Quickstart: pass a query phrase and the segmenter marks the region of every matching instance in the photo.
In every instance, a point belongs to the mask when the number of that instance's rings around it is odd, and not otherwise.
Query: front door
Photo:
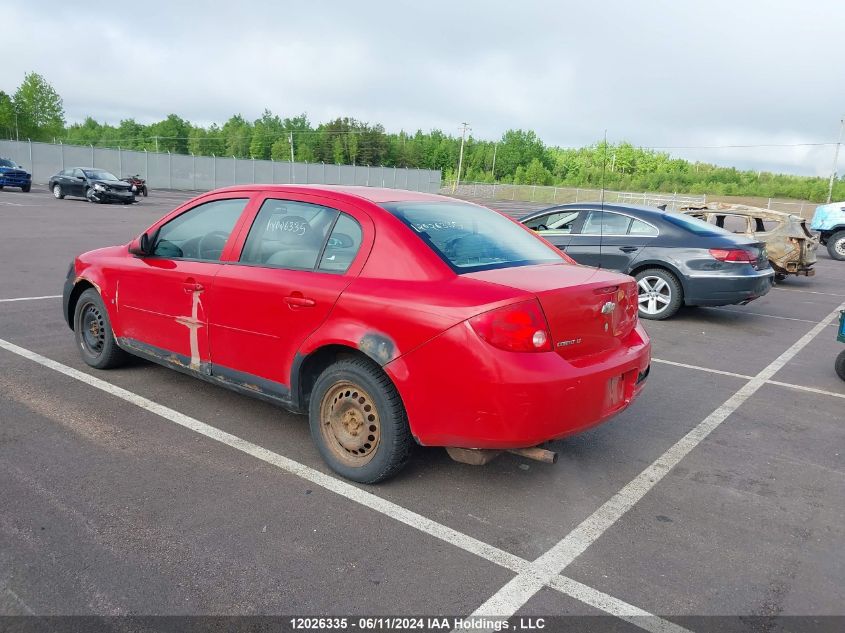
[[[323,198],[301,194],[284,194],[284,199],[268,194],[257,211],[242,245],[239,261],[224,265],[216,277],[208,298],[211,317],[209,330],[213,375],[284,400],[290,399],[290,376],[295,354],[307,337],[325,321],[340,294],[358,272],[358,251],[367,251],[372,238],[372,223],[367,215],[355,209],[339,209]]]
[[[116,292],[117,298],[119,335],[122,345],[173,364],[208,373],[210,358],[208,346],[208,311],[206,297],[221,266],[220,259],[249,199],[244,197],[219,199],[202,203],[187,210],[161,226],[156,237],[152,256],[130,258],[127,270],[122,272]]]
[[[561,250],[566,251],[570,243],[572,234],[580,220],[582,213],[576,210],[566,209],[558,209],[550,213],[526,221],[525,225],[533,230]]]

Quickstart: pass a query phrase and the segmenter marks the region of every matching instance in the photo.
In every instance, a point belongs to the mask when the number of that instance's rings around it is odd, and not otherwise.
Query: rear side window
[[[653,226],[645,222],[635,219],[634,219],[629,230],[629,235],[648,236],[658,236],[658,230]]]
[[[153,255],[174,259],[195,259],[207,261],[218,261],[233,229],[248,201],[246,198],[238,198],[212,201],[197,206],[181,214],[160,228],[157,237]]]
[[[588,216],[582,229],[581,233],[587,235],[626,235],[632,218],[615,213],[604,211],[591,211]]]
[[[457,273],[541,263],[559,263],[565,261],[556,250],[546,245],[542,240],[496,212],[486,208],[459,202],[393,202],[382,205],[404,223]]]
[[[727,215],[715,215],[715,222],[717,226],[733,233],[743,234],[748,231],[748,219],[746,216],[732,215],[725,214]]]
[[[247,264],[303,270],[313,270],[316,266],[328,234],[338,216],[338,211],[324,206],[301,202],[278,199],[268,199],[263,204],[253,223],[244,246],[240,261]]]
[[[344,272],[348,269],[361,246],[362,238],[362,230],[357,221],[345,213],[341,213],[330,234],[320,261],[319,270],[329,272]]]

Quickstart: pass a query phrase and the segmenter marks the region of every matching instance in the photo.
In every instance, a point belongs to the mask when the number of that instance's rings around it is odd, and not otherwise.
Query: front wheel
[[[141,193],[143,197],[147,197],[148,195],[148,190],[146,186],[143,186],[141,192]]]
[[[22,192],[27,193],[29,193],[31,190],[31,184],[29,184],[21,187]]]
[[[371,484],[385,480],[399,472],[406,464],[410,456],[413,443],[404,407],[397,390],[387,375],[370,359],[356,358],[336,362],[325,370],[316,381],[310,399],[309,419],[312,438],[325,462],[337,473],[350,480]]]
[[[59,184],[55,184],[52,189],[53,194],[56,199],[63,199],[65,196],[64,192],[63,192],[61,187]]]
[[[83,359],[89,366],[99,369],[107,369],[120,366],[126,361],[127,353],[118,346],[112,331],[107,311],[99,294],[95,289],[89,288],[82,293],[77,302],[74,313],[74,334]]]
[[[644,319],[659,320],[667,319],[677,313],[683,303],[683,289],[677,278],[671,272],[658,268],[643,270],[635,276],[638,286],[638,298],[639,316]]]
[[[839,353],[835,362],[835,368],[836,372],[840,379],[845,380],[845,349]]]
[[[841,261],[845,261],[845,230],[840,230],[833,234],[827,241],[827,249],[830,256],[833,259]]]

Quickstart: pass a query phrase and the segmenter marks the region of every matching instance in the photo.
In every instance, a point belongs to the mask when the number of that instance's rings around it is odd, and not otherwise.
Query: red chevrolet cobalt
[[[553,454],[536,445],[587,429],[625,409],[638,394],[649,371],[650,343],[637,318],[637,286],[631,277],[577,265],[525,227],[487,208],[439,196],[398,190],[358,187],[255,185],[221,189],[199,196],[169,213],[131,243],[92,251],[79,256],[69,269],[64,291],[64,314],[86,363],[100,369],[117,367],[130,353],[309,416],[312,437],[327,465],[348,479],[373,484],[401,470],[414,444],[446,447],[455,459],[480,464],[502,450],[521,450],[524,455],[543,458]]]

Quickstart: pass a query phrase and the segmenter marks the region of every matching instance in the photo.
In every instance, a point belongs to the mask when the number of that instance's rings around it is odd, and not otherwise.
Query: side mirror
[[[152,253],[153,245],[152,241],[146,232],[131,242],[128,250],[130,254],[141,256],[148,256]]]

